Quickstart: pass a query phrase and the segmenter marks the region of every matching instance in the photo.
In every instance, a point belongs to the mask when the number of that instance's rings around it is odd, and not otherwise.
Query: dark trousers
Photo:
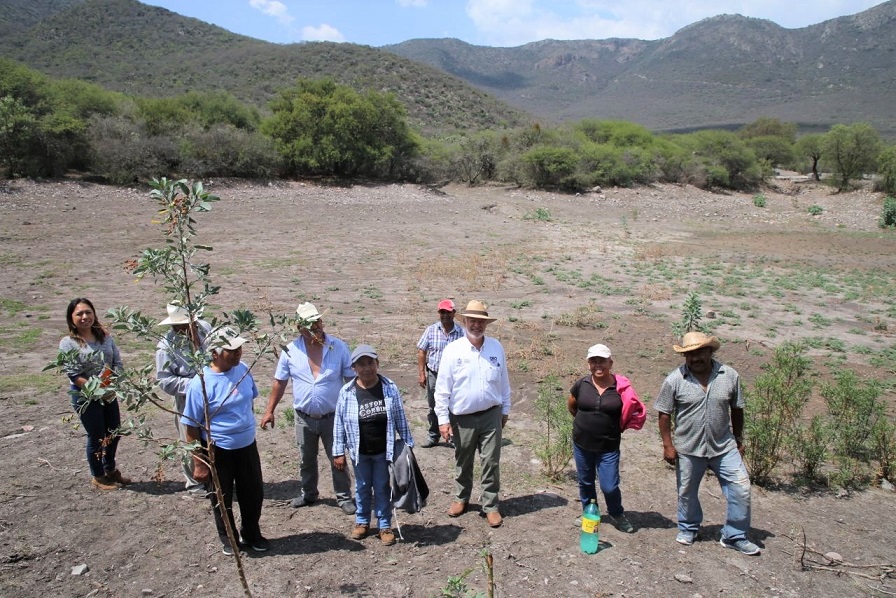
[[[241,517],[240,535],[244,541],[251,542],[262,537],[259,524],[263,500],[263,483],[261,466],[256,441],[246,447],[232,450],[215,447],[215,463],[230,524],[236,530],[232,508],[234,488],[236,488]],[[226,528],[217,503],[217,498],[210,481],[207,485],[219,536],[226,537]]]
[[[437,442],[440,440],[441,436],[439,429],[438,418],[434,411],[435,405],[435,396],[434,396],[437,379],[437,373],[426,367],[426,386],[428,407],[429,407],[427,418],[428,422],[428,434],[430,439]]]
[[[73,406],[87,435],[86,446],[86,455],[91,474],[96,477],[116,471],[116,452],[120,437],[111,433],[120,427],[120,411],[117,399],[109,402],[95,400],[84,403],[74,403]]]

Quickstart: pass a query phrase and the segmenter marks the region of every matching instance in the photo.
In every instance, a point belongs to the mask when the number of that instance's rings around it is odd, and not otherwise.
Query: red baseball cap
[[[444,299],[439,302],[438,307],[439,312],[443,310],[454,312],[455,310],[455,305],[453,301],[449,299]]]

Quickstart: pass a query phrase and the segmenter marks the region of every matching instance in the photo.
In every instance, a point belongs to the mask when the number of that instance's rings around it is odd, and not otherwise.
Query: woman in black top
[[[573,431],[573,444],[580,498],[583,507],[597,498],[595,484],[597,478],[605,500],[609,520],[621,531],[632,534],[636,529],[625,516],[621,497],[619,467],[621,436],[624,429],[631,427],[640,428],[643,423],[645,411],[627,378],[612,374],[611,352],[605,345],[599,344],[589,348],[587,359],[590,374],[580,379],[572,386],[567,404],[569,412],[574,416]]]

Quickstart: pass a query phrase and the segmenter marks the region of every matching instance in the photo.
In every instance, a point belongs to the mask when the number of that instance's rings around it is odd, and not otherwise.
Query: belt
[[[438,373],[438,371],[431,368],[427,365],[426,368],[428,371],[435,375],[439,374]]]
[[[312,415],[300,410],[296,409],[296,413],[304,418],[308,419],[317,420],[326,419],[324,418],[330,417],[334,415],[334,413],[329,413],[321,415]]]

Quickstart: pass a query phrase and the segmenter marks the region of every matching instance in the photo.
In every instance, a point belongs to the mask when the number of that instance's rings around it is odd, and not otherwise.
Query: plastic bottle
[[[583,553],[589,554],[593,554],[597,553],[599,545],[600,512],[597,506],[596,500],[592,499],[585,508],[582,517],[582,524],[580,536],[580,547]]]

